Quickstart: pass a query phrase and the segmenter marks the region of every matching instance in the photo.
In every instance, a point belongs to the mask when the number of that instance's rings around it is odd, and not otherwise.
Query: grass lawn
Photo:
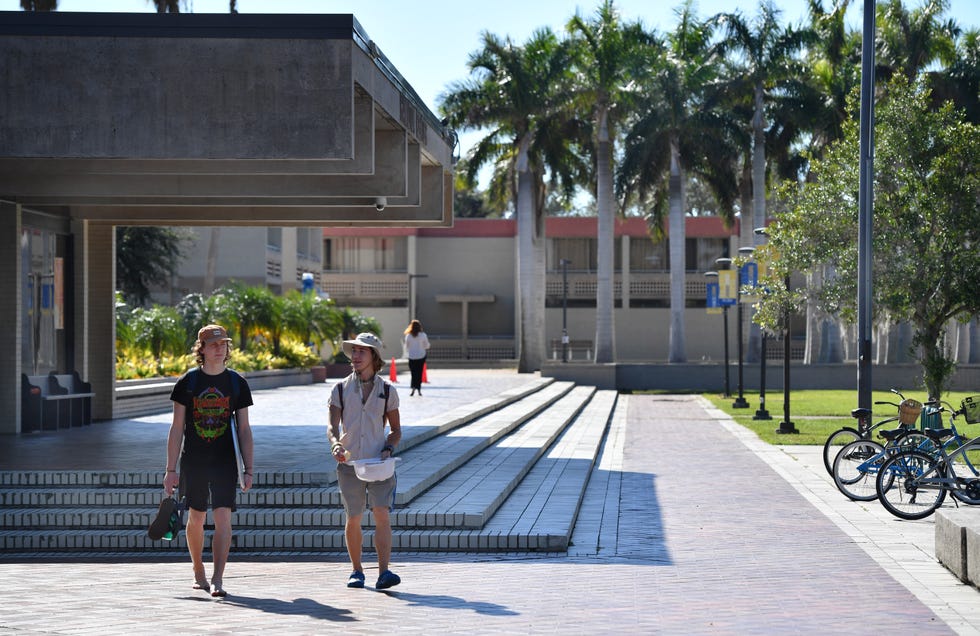
[[[803,390],[790,392],[790,418],[799,434],[779,434],[775,433],[784,417],[783,391],[766,391],[766,408],[772,420],[753,420],[759,405],[759,393],[744,393],[744,397],[749,404],[749,408],[736,409],[732,407],[735,397],[724,398],[720,393],[704,394],[705,398],[740,424],[752,430],[768,443],[776,445],[823,445],[829,435],[841,426],[854,426],[854,421],[850,416],[850,411],[857,406],[857,392],[848,390]],[[898,396],[891,392],[873,391],[871,401],[887,401],[896,405],[873,405],[876,420],[897,415]],[[958,409],[963,398],[978,393],[974,392],[948,392],[942,399]],[[966,424],[962,418],[957,418],[957,428],[963,435],[972,437],[980,434],[980,426]],[[910,391],[904,393],[905,397],[923,401],[927,398],[925,391]]]

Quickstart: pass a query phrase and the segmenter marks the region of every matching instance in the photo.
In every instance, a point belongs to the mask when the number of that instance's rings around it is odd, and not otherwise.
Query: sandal
[[[227,592],[223,588],[221,582],[212,582],[210,589],[211,596],[217,598],[222,598],[227,596]]]

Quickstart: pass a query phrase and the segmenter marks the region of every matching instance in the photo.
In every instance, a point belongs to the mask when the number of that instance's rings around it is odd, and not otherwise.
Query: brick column
[[[115,226],[82,220],[73,222],[73,231],[75,243],[75,325],[76,329],[75,350],[76,365],[82,377],[91,383],[95,396],[92,403],[92,416],[94,420],[109,419],[113,417],[115,378],[115,320],[114,316],[115,264]]]
[[[0,298],[5,299],[0,305],[0,324],[5,325],[4,334],[0,341],[0,404],[8,405],[0,410],[0,434],[15,434],[21,432],[21,403],[22,341],[23,317],[26,310],[23,303],[22,290],[24,273],[22,265],[20,240],[22,229],[22,211],[20,205],[0,200],[0,270],[6,273],[0,279]]]

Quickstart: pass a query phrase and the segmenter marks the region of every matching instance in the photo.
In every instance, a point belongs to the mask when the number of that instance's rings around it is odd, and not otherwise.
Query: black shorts
[[[234,512],[236,508],[237,469],[233,462],[207,463],[203,464],[182,459],[178,495],[186,498],[188,507],[200,511],[207,511],[209,503],[212,509],[223,508],[229,508]]]

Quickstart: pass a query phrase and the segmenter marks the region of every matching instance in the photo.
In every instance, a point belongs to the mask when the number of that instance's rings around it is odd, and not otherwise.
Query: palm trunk
[[[751,227],[742,229],[749,234],[749,240],[744,245],[757,245],[757,238],[754,233],[755,228],[764,227],[766,220],[766,171],[764,101],[764,87],[759,83],[754,90],[754,111],[752,123],[753,133],[752,160],[752,204]],[[746,350],[746,362],[755,363],[760,362],[761,344],[761,334],[759,326],[751,319],[755,308],[749,307],[745,313],[748,324],[748,342]]]
[[[528,156],[530,137],[521,138],[516,164],[518,189],[516,210],[518,227],[518,258],[520,335],[518,369],[519,373],[530,373],[540,369],[545,356],[544,337],[544,304],[543,247],[544,237],[535,207],[533,176],[529,167]]]
[[[612,147],[608,125],[607,109],[601,109],[599,113],[599,123],[597,156],[597,203],[598,223],[596,313],[595,363],[607,363],[615,361],[614,340],[614,220],[612,178]]]
[[[209,245],[206,260],[205,275],[202,287],[202,293],[209,296],[214,290],[216,270],[216,263],[219,249],[220,227],[215,226],[210,228]]]
[[[684,212],[685,207],[683,175],[679,160],[679,152],[676,141],[671,141],[671,150],[669,189],[669,216],[668,227],[670,274],[670,302],[669,363],[682,363],[687,361],[684,324],[686,276],[686,238]]]

